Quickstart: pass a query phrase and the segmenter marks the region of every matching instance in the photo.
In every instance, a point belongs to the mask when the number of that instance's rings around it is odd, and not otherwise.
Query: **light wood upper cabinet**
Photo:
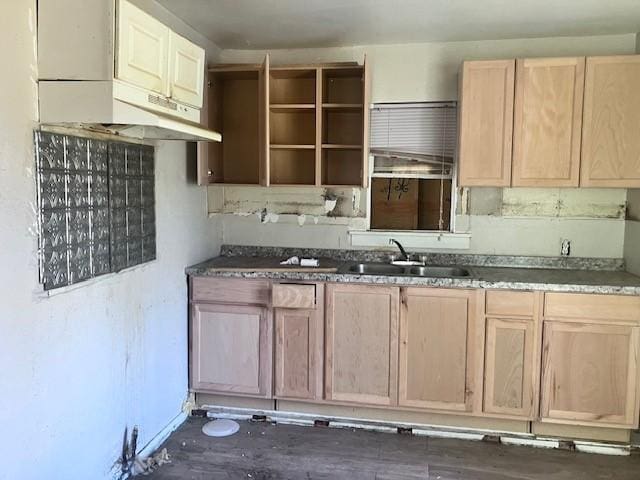
[[[291,308],[274,308],[276,345],[275,350],[275,396],[282,398],[305,399],[321,399],[323,394],[324,311],[324,284],[303,286],[314,288],[318,299],[318,303],[308,308],[297,308],[296,306],[303,303],[304,295],[286,295],[278,294],[280,300],[286,300],[283,304],[295,306]],[[276,288],[279,284],[274,284],[274,306],[276,299]]]
[[[197,391],[212,393],[227,393],[266,397],[271,396],[272,323],[265,307],[242,305],[224,305],[197,303],[192,305],[191,322],[191,388]]]
[[[265,145],[269,119],[266,113],[266,102],[268,102],[268,56],[263,63],[254,65],[244,64],[213,67],[208,70],[205,95],[206,101],[203,110],[202,122],[205,127],[221,132],[223,139],[222,143],[212,142],[200,143],[198,151],[198,181],[199,185],[220,184],[232,184],[253,185],[266,184],[269,158]]]
[[[475,291],[465,290],[422,288],[407,288],[402,290],[402,300],[400,325],[399,406],[470,412],[473,407],[473,400],[477,359],[475,342],[477,331],[475,323],[476,316]]]
[[[203,98],[204,74],[205,66],[205,51],[185,38],[170,31],[169,38],[169,96],[173,99],[182,103],[198,108],[202,108]]]
[[[325,399],[335,401],[388,406],[397,405],[398,313],[399,289],[395,287],[328,284],[326,290]]]
[[[513,118],[514,84],[515,60],[496,60],[494,61],[468,61],[463,63],[461,79],[459,133],[459,185],[464,186],[509,186],[511,181],[512,136]]]
[[[624,187],[635,188],[640,187],[640,138],[638,127],[640,123],[640,55],[629,56],[587,57],[584,106],[584,120],[582,140],[582,162],[581,185],[587,187]]]
[[[120,0],[118,12],[116,78],[123,80],[145,89],[156,92],[161,95],[169,96],[169,42],[170,32],[169,28],[148,14],[124,0]]]
[[[512,186],[561,187],[577,187],[579,183],[581,130],[584,80],[584,57],[570,58],[517,59],[516,76]]]

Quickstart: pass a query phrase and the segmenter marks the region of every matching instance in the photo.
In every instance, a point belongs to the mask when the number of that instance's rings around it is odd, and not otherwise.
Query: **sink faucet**
[[[390,245],[395,244],[398,248],[400,250],[401,256],[401,260],[405,261],[409,260],[409,256],[404,248],[398,240],[390,238],[392,239],[389,239],[389,243]]]

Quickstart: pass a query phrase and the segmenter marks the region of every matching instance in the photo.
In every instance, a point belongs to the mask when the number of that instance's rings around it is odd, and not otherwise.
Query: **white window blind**
[[[371,111],[370,134],[371,153],[375,156],[373,177],[444,178],[451,178],[456,151],[457,137],[457,104],[453,102],[423,102],[414,103],[375,104]]]

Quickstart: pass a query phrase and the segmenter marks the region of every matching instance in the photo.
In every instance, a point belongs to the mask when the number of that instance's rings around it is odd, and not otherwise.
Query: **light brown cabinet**
[[[265,182],[266,174],[264,167],[266,154],[264,146],[268,126],[266,122],[268,67],[268,55],[262,64],[213,67],[209,69],[204,94],[204,103],[201,115],[203,125],[222,133],[222,142],[200,142],[198,146],[198,181],[199,185],[218,184],[232,184],[259,185]]]
[[[637,387],[637,357],[639,327],[598,324],[587,324],[560,322],[545,322],[544,334],[543,389],[541,417],[546,420],[601,424],[631,428],[637,425],[636,391]]]
[[[191,312],[191,387],[197,391],[213,393],[228,393],[267,397],[271,396],[271,379],[272,335],[270,318],[267,309],[259,306],[194,303]]]
[[[637,134],[637,125],[640,121],[640,95],[637,90],[640,79],[640,55],[623,56],[550,58],[463,62],[460,85],[459,156],[459,186],[566,187],[605,187],[640,188],[640,138]],[[516,64],[514,80],[513,68]]]
[[[634,428],[638,425],[639,407],[638,353],[640,348],[640,298],[592,295],[546,294],[542,370],[541,419],[547,422],[580,424],[624,428]]]
[[[560,58],[522,59],[517,60],[514,117],[514,132],[512,186],[557,187],[577,187],[579,183],[580,150],[585,57]]]
[[[475,340],[477,336],[475,291],[465,290],[422,288],[405,288],[401,294],[399,388],[399,405],[407,407],[470,412],[473,407],[473,396],[475,392],[475,377],[477,357]]]
[[[582,139],[582,162],[581,185],[588,187],[621,187],[636,188],[640,187],[640,136],[637,131],[640,120],[640,55],[627,56],[587,57],[584,106],[584,121]]]
[[[275,396],[279,398],[302,399],[323,399],[324,309],[324,285],[289,285],[273,284],[274,291],[273,304],[284,306],[274,308],[275,334]],[[311,288],[313,292],[313,299],[308,293]]]
[[[503,416],[523,417],[533,419],[537,413],[537,400],[539,392],[539,365],[540,349],[539,308],[541,293],[501,291],[487,291],[486,296],[485,342],[483,412]]]
[[[468,61],[463,63],[460,85],[459,180],[460,186],[510,186],[511,178],[515,60],[493,60],[491,61]]]
[[[213,67],[209,70],[208,91],[205,96],[203,123],[220,131],[223,137],[221,144],[199,145],[199,184],[217,183],[274,186],[366,186],[367,180],[369,119],[368,114],[369,93],[367,64],[359,65],[354,63],[274,67],[270,65],[268,55],[262,65],[228,65]]]
[[[328,284],[326,288],[325,383],[325,398],[330,401],[347,402],[375,405],[391,406],[397,404],[398,342],[398,313],[399,289],[395,287]]]
[[[300,284],[194,276],[191,280],[190,353],[190,388],[196,392],[395,408],[585,426],[631,429],[637,427],[640,416],[640,297],[567,293],[344,284],[306,283]]]

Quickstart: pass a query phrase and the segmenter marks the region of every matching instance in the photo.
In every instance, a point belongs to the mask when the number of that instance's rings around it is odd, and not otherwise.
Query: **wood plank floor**
[[[146,477],[153,480],[187,480],[250,479],[254,480],[305,479],[321,480],[336,479],[366,480],[417,479],[460,480],[597,480],[601,479],[640,480],[640,455],[621,457],[596,455],[449,439],[440,439],[354,430],[241,422],[241,431],[230,437],[218,439],[205,436],[200,429],[207,419],[191,417],[161,446],[167,448],[172,463],[161,466],[157,471]]]

